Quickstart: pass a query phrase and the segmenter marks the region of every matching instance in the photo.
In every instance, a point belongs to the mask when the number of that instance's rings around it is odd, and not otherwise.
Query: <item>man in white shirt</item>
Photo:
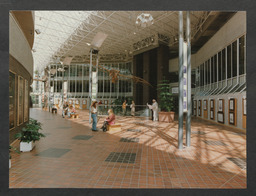
[[[158,121],[158,104],[155,99],[152,100],[153,102],[152,106],[151,104],[150,106],[147,102],[147,106],[150,108],[148,109],[152,109],[153,113],[153,121]]]

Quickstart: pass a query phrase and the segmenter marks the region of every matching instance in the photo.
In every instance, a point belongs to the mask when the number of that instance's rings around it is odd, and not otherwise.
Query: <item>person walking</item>
[[[92,127],[92,131],[97,131],[97,126],[96,128],[97,124],[97,101],[96,100],[92,102],[91,108],[91,112],[92,116],[91,114],[93,120]]]
[[[135,104],[133,100],[131,106],[130,104],[131,112],[131,116],[133,116],[134,118],[135,114]]]
[[[127,103],[126,105],[126,100],[125,100],[122,105],[123,115],[124,117],[126,114],[126,109]]]
[[[105,132],[107,131],[107,125],[111,125],[115,124],[115,115],[112,109],[109,109],[108,112],[109,115],[105,120],[102,127],[100,128],[104,130],[102,131]]]
[[[152,109],[153,113],[153,121],[158,121],[158,104],[155,99],[152,100],[153,104],[151,105],[150,106],[147,102],[147,106],[150,108],[148,109]]]

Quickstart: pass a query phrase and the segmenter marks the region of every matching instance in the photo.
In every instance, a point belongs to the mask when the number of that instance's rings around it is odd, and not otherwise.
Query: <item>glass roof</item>
[[[35,11],[35,37],[33,49],[34,65],[34,70],[42,71],[50,63],[58,63],[69,56],[73,58],[72,62],[87,62],[89,57],[90,45],[97,33],[101,32],[108,35],[100,49],[100,58],[127,59],[132,57],[134,50],[134,43],[137,43],[146,39],[153,35],[163,35],[162,37],[158,37],[158,40],[162,39],[161,41],[170,46],[172,43],[177,42],[178,28],[178,11],[147,11],[147,13],[151,14],[155,22],[146,27],[141,27],[136,24],[137,15],[141,15],[142,11]],[[206,20],[210,14],[210,12],[202,11],[193,11],[191,14],[191,34],[192,40],[202,25]],[[183,22],[184,26],[187,23]]]
[[[70,36],[82,22],[88,18],[92,12],[86,11],[35,11],[35,32],[36,30],[33,49],[33,54],[34,60],[35,70],[39,68],[42,64],[46,66],[50,60],[52,56]],[[39,34],[38,35],[37,30],[39,30]]]

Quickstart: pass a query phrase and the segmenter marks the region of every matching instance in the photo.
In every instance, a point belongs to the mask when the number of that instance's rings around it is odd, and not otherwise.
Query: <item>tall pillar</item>
[[[191,12],[187,11],[187,21],[186,19],[187,25],[187,32],[186,30],[187,36],[186,34],[187,40],[187,111],[186,128],[186,144],[188,148],[190,146],[191,134],[191,50],[190,33],[190,13]]]
[[[91,108],[92,94],[92,50],[94,49],[91,49],[90,54],[90,62],[89,77],[89,105],[88,103],[89,107],[89,123],[91,123]]]
[[[178,147],[179,149],[183,149],[183,15],[182,11],[179,11],[179,120],[178,137]]]

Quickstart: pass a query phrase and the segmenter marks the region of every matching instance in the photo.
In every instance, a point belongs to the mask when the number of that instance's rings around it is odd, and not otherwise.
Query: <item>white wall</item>
[[[17,61],[23,65],[26,70],[30,73],[31,77],[33,76],[33,59],[31,50],[28,42],[25,36],[19,26],[16,22],[14,18],[10,12],[9,17],[9,42],[9,52]]]

